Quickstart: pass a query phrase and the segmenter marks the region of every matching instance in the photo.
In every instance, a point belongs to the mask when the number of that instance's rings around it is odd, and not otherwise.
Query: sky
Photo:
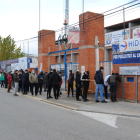
[[[28,44],[28,41],[18,41],[34,37],[38,35],[39,25],[39,0],[0,0],[0,36],[5,37],[9,35],[11,35],[14,40],[20,42],[17,42],[17,46],[21,46],[22,50],[23,51],[27,53],[28,52],[27,48]],[[64,14],[64,0],[40,0],[41,6],[40,4],[41,14],[40,12],[41,20],[40,29],[45,29],[54,30],[61,29],[62,26],[63,28]],[[118,1],[110,0],[84,0],[84,11],[89,11],[98,13],[102,13],[106,11],[114,8],[121,5],[129,2],[133,0],[116,0]],[[79,16],[82,12],[82,2],[83,0],[69,0],[70,5],[69,6],[69,25],[70,25],[79,21]],[[118,14],[114,16],[107,16],[105,19],[105,26],[107,26],[122,22],[123,21],[122,12],[121,10],[120,14]],[[134,19],[139,17],[138,11],[140,7],[137,6],[135,9],[133,8],[130,10],[126,11],[126,20],[129,20]],[[33,40],[29,40],[29,53],[38,55],[37,43],[37,39],[31,39]],[[56,36],[61,33],[57,32]]]

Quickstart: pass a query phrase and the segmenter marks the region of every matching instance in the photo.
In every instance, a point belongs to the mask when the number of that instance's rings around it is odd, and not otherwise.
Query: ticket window
[[[134,77],[127,77],[127,82],[134,82]]]

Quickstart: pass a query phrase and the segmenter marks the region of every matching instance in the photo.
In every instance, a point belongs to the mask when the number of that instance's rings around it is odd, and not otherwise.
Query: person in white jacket
[[[108,86],[108,81],[107,83],[108,78],[112,75],[107,75],[104,80],[104,85],[105,95],[105,99],[106,97],[105,101],[110,101],[108,98],[107,92]]]

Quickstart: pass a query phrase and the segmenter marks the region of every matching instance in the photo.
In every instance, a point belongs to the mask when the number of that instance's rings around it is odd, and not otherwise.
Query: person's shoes
[[[74,95],[71,96],[74,97]]]
[[[82,101],[79,99],[77,99],[77,101]]]
[[[25,95],[25,93],[21,93],[24,95]]]
[[[100,102],[102,103],[108,103],[104,100],[102,101]]]
[[[44,93],[48,93],[46,92],[44,91]]]
[[[34,95],[37,96],[37,94]]]
[[[87,98],[86,101],[89,101]]]
[[[12,95],[15,96],[19,96],[16,94]]]
[[[112,100],[106,99],[105,99],[105,101],[107,101],[108,102]]]
[[[86,102],[86,100],[82,100],[85,102]]]
[[[119,102],[117,100],[113,102]]]
[[[62,95],[62,92],[60,92],[60,95]]]
[[[42,93],[39,94],[42,95]]]
[[[69,97],[69,95],[66,96]]]
[[[49,96],[49,98],[54,98],[51,96]]]
[[[97,103],[101,101],[97,100],[95,102]]]
[[[49,97],[46,98],[49,99]]]
[[[59,97],[61,97],[60,94]]]

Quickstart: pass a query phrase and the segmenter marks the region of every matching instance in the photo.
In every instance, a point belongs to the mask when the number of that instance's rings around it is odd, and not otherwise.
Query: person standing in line
[[[8,83],[7,74],[8,76],[7,70],[4,75],[5,83],[5,88],[7,88]]]
[[[108,98],[107,92],[108,86],[108,81],[107,83],[108,78],[112,75],[107,75],[104,80],[104,85],[105,95],[105,99],[106,97],[105,101],[110,101]]]
[[[60,76],[58,74],[54,68],[53,73],[50,79],[50,83],[52,83],[54,94],[55,99],[57,100],[59,95],[59,83],[61,80]]]
[[[44,79],[43,78],[44,88],[44,92],[47,93],[47,74],[49,73],[45,72]]]
[[[118,73],[114,74],[113,72],[112,75],[109,77],[108,82],[110,85],[111,97],[111,101],[114,102],[118,102],[116,99],[116,95],[117,85],[117,81],[121,82],[121,78],[120,78]]]
[[[0,85],[1,83],[1,71],[0,73]]]
[[[47,99],[52,98],[53,98],[51,95],[52,83],[51,84],[50,79],[51,77],[53,72],[51,68],[50,70],[50,73],[47,74],[47,82],[48,88],[47,95]]]
[[[96,102],[95,100],[96,103],[101,101],[98,100],[98,94],[100,89],[100,95],[102,104],[103,103],[108,103],[104,100],[103,95],[103,86],[104,82],[103,77],[103,69],[105,68],[101,67],[100,66],[100,70],[96,71],[95,77],[94,78],[96,82],[96,89],[95,98]]]
[[[23,75],[22,71],[20,69],[19,80],[19,85],[18,92],[20,92],[22,87],[22,83]]]
[[[70,87],[72,91],[72,97],[74,97],[73,92],[73,87],[74,75],[72,72],[72,70],[69,71],[70,75],[69,73],[68,86],[68,96],[66,97],[69,97],[70,91]]]
[[[81,101],[79,98],[81,91],[82,86],[81,81],[81,75],[79,71],[77,71],[76,74],[76,80],[75,78],[76,84],[76,99],[77,101]]]
[[[63,83],[62,79],[61,72],[59,72],[59,77],[60,75],[61,81],[59,83],[59,98],[60,96],[61,94],[62,96],[61,87],[62,83]]]
[[[37,96],[38,92],[38,78],[33,69],[32,72],[29,76],[29,80],[31,85],[31,91],[32,97],[34,94],[33,89],[35,86],[35,96]]]
[[[11,72],[10,71],[7,77],[8,81],[8,91],[6,92],[10,92],[10,91],[12,80]]]
[[[25,73],[23,78],[24,90],[23,94],[27,95],[28,93],[29,80],[29,76],[28,71],[26,68]]]
[[[13,74],[13,87],[15,87],[14,81],[14,77],[16,74],[16,69]]]
[[[0,79],[1,77],[1,88],[4,87],[4,81],[5,81],[4,77],[4,73],[2,73]]]
[[[83,92],[83,100],[84,102],[89,101],[87,98],[88,91],[89,85],[90,80],[89,71],[86,71],[83,76],[81,80],[82,80],[83,84],[84,91]]]
[[[43,76],[43,71],[41,71],[41,73],[37,76],[38,78],[38,90],[40,93],[40,95],[42,95],[42,91],[43,81],[44,77]],[[39,89],[40,89],[40,90],[39,91]]]
[[[14,96],[19,96],[17,94],[18,86],[19,78],[18,74],[18,70],[15,70],[14,79],[15,88],[14,89]]]

